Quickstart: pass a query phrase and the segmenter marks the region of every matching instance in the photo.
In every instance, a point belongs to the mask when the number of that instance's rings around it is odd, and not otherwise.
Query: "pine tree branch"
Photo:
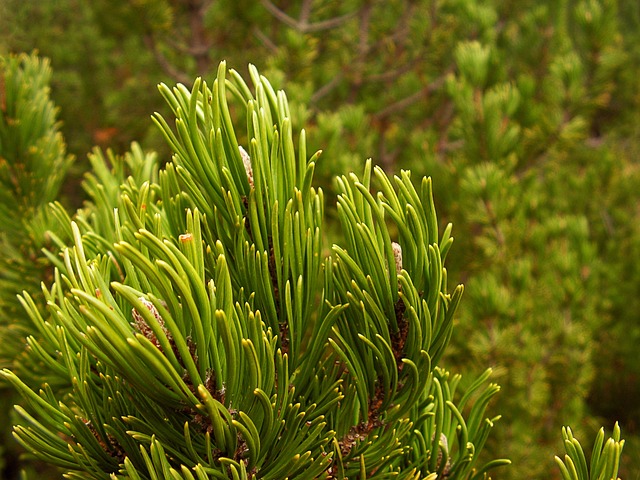
[[[62,223],[69,224],[73,244],[52,259],[57,267],[54,284],[42,290],[51,314],[45,320],[27,294],[20,298],[54,355],[30,338],[29,364],[42,364],[72,385],[72,395],[39,394],[12,372],[0,372],[28,400],[15,435],[31,453],[64,468],[68,476],[102,477],[118,471],[145,479],[149,472],[190,472],[192,467],[198,478],[233,476],[247,480],[259,474],[266,478],[365,478],[377,473],[432,477],[434,473],[467,480],[478,466],[473,453],[480,450],[494,422],[483,417],[488,401],[500,389],[481,377],[462,398],[478,390],[468,423],[456,407],[447,372],[436,368],[449,341],[463,286],[449,292],[443,262],[451,242],[448,230],[440,236],[430,180],[424,178],[417,188],[406,171],[391,179],[369,160],[361,179],[355,174],[339,177],[338,214],[346,239],[323,256],[323,192],[313,186],[313,173],[319,152],[308,158],[303,131],[296,150],[285,95],[276,92],[253,65],[249,67],[257,97],[236,72],[227,72],[223,61],[212,89],[199,77],[191,88],[159,86],[175,117],[170,123],[157,114],[153,117],[175,154],[156,177],[153,159],[136,149],[124,160],[92,155],[95,172],[85,183],[95,204],[73,222],[58,210]],[[236,133],[229,109],[247,113],[246,131]],[[507,463],[500,459],[480,467],[480,472]],[[248,151],[237,144],[240,136],[249,138]],[[137,174],[126,176],[124,162]]]
[[[212,44],[204,24],[204,19],[206,11],[212,4],[212,0],[192,0],[188,13],[188,18],[191,32],[189,50],[196,53],[191,53],[195,57],[197,68],[198,75],[204,75],[211,70],[211,61],[209,54]]]
[[[313,4],[313,0],[303,0],[300,11],[299,19],[298,22],[303,25],[307,25],[311,14]]]
[[[404,64],[393,69],[386,70],[382,72],[378,73],[374,73],[367,75],[366,79],[367,83],[390,83],[396,80],[396,79],[409,72],[415,67],[415,59],[412,59]]]
[[[185,73],[176,68],[159,49],[156,40],[152,34],[147,34],[144,38],[145,43],[152,53],[153,53],[154,57],[164,72],[179,83],[186,84],[190,81],[190,77]]]
[[[418,101],[439,90],[444,84],[448,75],[452,69],[448,69],[447,71],[416,92],[404,98],[391,103],[381,110],[373,114],[373,117],[377,120],[381,120],[399,112],[413,105]]]
[[[351,85],[352,96],[355,97],[365,78],[366,60],[370,49],[369,44],[369,32],[372,7],[373,7],[371,3],[366,3],[360,11],[358,16],[359,21],[358,36],[357,54],[353,62],[354,66],[353,79]]]
[[[195,46],[187,45],[183,42],[181,42],[176,38],[169,36],[164,39],[174,50],[183,54],[196,57],[204,54],[208,52],[211,47],[210,43],[203,45]]]
[[[191,0],[186,2],[187,10],[187,19],[189,26],[189,34],[188,39],[168,36],[162,40],[168,46],[179,53],[190,56],[195,60],[197,75],[205,75],[211,68],[211,60],[209,56],[212,45],[208,32],[204,24],[204,18],[207,10],[212,4],[212,0]],[[190,82],[191,76],[177,68],[161,50],[158,39],[152,30],[144,38],[145,44],[153,54],[158,64],[164,72],[179,83],[186,84]]]
[[[313,93],[310,99],[310,103],[314,104],[318,102],[323,98],[329,94],[337,87],[340,85],[345,76],[342,70],[340,72],[333,76],[331,80]]]
[[[410,5],[404,12],[393,35],[385,37],[373,46],[369,44],[369,34],[370,22],[373,5],[367,2],[357,14],[359,18],[359,29],[357,55],[354,64],[351,83],[351,90],[355,92],[365,83],[383,82],[384,83],[392,81],[413,68],[416,60],[411,60],[401,67],[378,74],[372,74],[364,75],[364,68],[369,54],[379,48],[388,41],[401,41],[409,34],[408,21],[416,8],[415,4]],[[337,87],[345,79],[345,74],[341,71],[327,83],[321,87],[311,96],[310,103],[316,103]],[[418,92],[406,100],[406,105],[402,100],[398,106],[391,106],[391,113],[405,108],[425,93]],[[383,110],[382,116],[386,116]]]
[[[279,48],[259,27],[255,26],[251,29],[253,33],[256,37],[268,50],[274,54],[278,52]]]
[[[305,0],[299,19],[297,20],[288,15],[269,0],[260,0],[262,5],[277,19],[286,25],[301,33],[314,33],[332,29],[339,26],[357,15],[357,11],[326,20],[312,23],[308,23],[308,18],[310,14],[311,6],[312,1]]]

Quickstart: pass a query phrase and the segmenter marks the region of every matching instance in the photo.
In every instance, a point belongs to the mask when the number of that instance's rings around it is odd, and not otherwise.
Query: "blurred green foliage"
[[[0,58],[0,226],[0,339],[0,366],[24,373],[28,368],[21,360],[25,344],[25,336],[34,332],[28,316],[16,296],[24,290],[38,291],[41,282],[51,278],[51,269],[40,249],[51,247],[50,234],[58,229],[57,222],[48,215],[48,204],[58,198],[60,189],[73,160],[68,154],[56,118],[56,109],[49,96],[49,85],[51,74],[49,62],[33,56],[21,55]],[[18,402],[18,397],[3,383],[0,387],[0,420],[3,458],[0,464],[0,471],[8,478],[17,477],[19,470],[26,467],[18,463],[18,447],[11,439],[9,425],[15,422],[12,406]],[[38,304],[44,304],[42,298],[36,297]]]
[[[212,76],[219,60],[226,57],[235,67],[254,62],[278,89],[286,85],[295,126],[306,125],[310,150],[324,149],[316,174],[328,185],[333,175],[357,170],[370,155],[390,173],[405,168],[434,177],[435,198],[440,217],[455,224],[456,243],[448,264],[449,277],[467,285],[453,346],[446,359],[449,366],[474,372],[493,365],[504,388],[495,408],[506,419],[488,447],[512,459],[529,478],[545,478],[563,444],[557,434],[562,424],[571,424],[581,434],[618,420],[627,433],[640,433],[640,316],[640,197],[638,193],[640,141],[640,3],[620,0],[565,0],[319,1],[99,0],[4,0],[0,5],[0,51],[37,51],[50,58],[55,70],[52,95],[61,108],[62,129],[81,172],[86,152],[96,143],[122,150],[134,139],[168,159],[156,128],[143,119],[165,107],[153,86],[159,82],[190,82],[195,75]],[[638,456],[626,462],[622,477],[640,474]],[[69,196],[83,198],[70,186]],[[506,468],[498,478],[510,478]]]

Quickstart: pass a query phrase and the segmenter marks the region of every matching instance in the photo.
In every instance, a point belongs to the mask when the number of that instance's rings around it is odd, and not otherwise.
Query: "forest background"
[[[68,151],[77,157],[65,186],[65,203],[76,208],[84,199],[79,186],[94,144],[124,153],[134,140],[168,160],[169,153],[149,115],[166,110],[155,84],[191,83],[196,76],[211,77],[222,58],[243,73],[252,62],[279,88],[287,88],[294,125],[306,125],[310,150],[324,150],[316,172],[330,196],[333,176],[360,169],[369,156],[391,173],[407,167],[417,176],[432,175],[439,218],[454,225],[456,241],[448,261],[449,277],[467,286],[445,367],[456,371],[478,373],[491,366],[503,391],[490,408],[504,417],[496,426],[487,454],[510,458],[519,468],[498,471],[499,480],[529,471],[527,478],[549,478],[555,455],[562,451],[560,427],[567,424],[590,439],[601,424],[610,429],[619,420],[627,440],[621,478],[640,478],[640,233],[640,2],[619,0],[520,0],[310,1],[114,0],[1,0],[0,5],[0,54],[35,50],[52,61],[52,89]]]

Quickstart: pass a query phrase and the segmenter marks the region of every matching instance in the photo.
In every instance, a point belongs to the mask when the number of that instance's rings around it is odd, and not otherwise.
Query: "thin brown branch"
[[[409,37],[410,31],[409,25],[409,21],[413,16],[417,6],[416,4],[410,4],[404,11],[402,16],[397,23],[397,27],[395,31],[391,37],[393,41],[399,43],[403,43]]]
[[[252,30],[252,31],[255,36],[268,50],[275,54],[278,50],[278,46],[261,30],[255,25]]]
[[[291,17],[281,10],[270,1],[268,0],[261,0],[261,4],[278,20],[291,28],[298,29],[299,27],[298,21]]]
[[[375,52],[386,47],[390,42],[395,44],[403,42],[410,35],[409,20],[412,16],[415,10],[415,5],[409,7],[404,11],[402,17],[397,22],[395,31],[390,35],[382,36],[375,44],[370,46],[369,51]]]
[[[187,84],[190,82],[190,77],[186,74],[175,67],[158,48],[155,40],[152,35],[146,35],[144,39],[145,43],[152,53],[157,62],[164,72],[176,81],[180,83]]]
[[[374,118],[378,120],[382,119],[405,109],[412,105],[421,99],[436,91],[442,87],[450,70],[447,70],[444,74],[438,77],[433,81],[411,95],[390,104],[378,112],[374,114]]]
[[[400,67],[390,71],[364,76],[363,67],[367,56],[381,48],[390,40],[396,42],[405,40],[409,33],[408,23],[416,8],[416,4],[410,4],[403,13],[402,18],[398,21],[396,30],[393,34],[377,41],[374,45],[370,44],[369,33],[372,4],[366,4],[359,10],[359,40],[357,50],[358,54],[356,59],[353,63],[357,65],[355,73],[351,75],[354,88],[366,83],[374,83],[379,82],[384,83],[391,82],[414,68],[417,59],[408,60]],[[323,86],[312,95],[311,102],[317,102],[338,86],[345,76],[342,72]],[[402,103],[390,106],[391,111],[382,111],[377,115],[382,116],[392,113],[398,109],[406,108],[414,99],[419,97],[425,92],[418,92]]]
[[[310,99],[310,103],[316,103],[331,92],[331,91],[337,87],[344,78],[344,73],[340,72],[332,78],[332,80],[323,86],[315,92],[313,94]]]
[[[208,53],[211,47],[211,44],[195,46],[185,44],[170,36],[166,36],[163,40],[174,49],[179,52],[186,55],[193,56],[199,56]]]
[[[311,13],[312,8],[313,0],[303,0],[299,17],[299,23],[304,25],[308,23]]]
[[[359,24],[358,33],[358,43],[355,57],[352,61],[352,70],[350,90],[351,92],[351,100],[354,101],[360,88],[365,81],[367,60],[367,57],[370,50],[369,41],[369,31],[372,7],[371,4],[366,4],[360,11],[358,17]]]
[[[210,1],[198,0],[192,3],[189,13],[189,20],[191,35],[189,49],[192,52],[197,52],[192,54],[197,64],[198,74],[203,75],[209,71],[211,66],[211,60],[208,54],[212,45],[206,28],[204,24],[204,16],[211,3]]]
[[[280,9],[269,0],[260,0],[262,5],[277,19],[286,25],[301,33],[313,33],[331,29],[336,27],[347,21],[355,16],[358,12],[353,12],[319,22],[309,23],[305,17],[310,15],[310,11],[311,7],[310,2],[304,2],[309,4],[307,5],[303,4],[303,8],[299,21],[290,16]]]
[[[405,109],[414,104],[423,97],[427,95],[429,90],[428,87],[425,87],[411,95],[402,99],[396,101],[388,105],[384,108],[375,114],[375,118],[382,118],[387,117],[400,111]]]
[[[367,4],[360,12],[360,26],[359,33],[358,56],[358,62],[364,62],[365,58],[369,51],[369,31],[372,6],[371,4]]]
[[[302,33],[313,33],[322,31],[332,29],[337,27],[356,16],[357,12],[351,12],[344,15],[323,21],[315,22],[311,24],[306,25]]]
[[[411,71],[415,66],[415,60],[411,60],[411,61],[393,70],[389,70],[378,74],[374,74],[368,75],[366,79],[368,83],[373,83],[380,82],[385,83],[393,81],[400,77],[406,73]]]

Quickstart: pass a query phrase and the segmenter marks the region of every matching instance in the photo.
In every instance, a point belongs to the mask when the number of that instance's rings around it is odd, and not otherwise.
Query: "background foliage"
[[[439,216],[454,223],[457,241],[449,261],[449,276],[467,285],[448,366],[473,372],[493,365],[504,390],[494,405],[506,420],[489,446],[530,473],[528,478],[544,478],[562,444],[557,434],[562,423],[582,432],[619,420],[627,434],[637,432],[640,415],[640,362],[636,350],[639,339],[640,243],[638,196],[640,139],[640,94],[636,85],[640,67],[640,6],[635,2],[608,0],[514,2],[462,0],[424,1],[258,2],[65,0],[32,2],[6,0],[0,4],[0,51],[41,51],[54,65],[53,97],[61,109],[62,128],[79,171],[84,171],[85,155],[95,143],[124,150],[134,138],[168,158],[155,126],[140,119],[165,108],[153,85],[160,81],[190,81],[197,73],[210,78],[220,57],[240,67],[254,62],[278,88],[286,85],[294,124],[307,126],[312,149],[325,150],[316,172],[330,193],[330,177],[359,167],[368,155],[390,172],[410,167],[417,176],[432,175]],[[637,456],[626,460],[626,477],[638,476],[640,460]],[[83,198],[73,181],[66,186],[69,200],[77,204]],[[628,444],[627,454],[640,451]],[[509,478],[507,468],[498,478]]]
[[[58,231],[58,226],[48,213],[48,204],[57,198],[63,181],[73,159],[66,152],[66,147],[56,121],[56,110],[49,96],[50,67],[48,62],[31,56],[27,61],[20,57],[0,58],[0,222],[2,226],[0,233],[0,307],[0,364],[3,368],[15,366],[17,372],[23,373],[29,369],[18,359],[24,350],[25,336],[33,332],[27,317],[16,296],[23,288],[37,290],[41,281],[51,280],[50,271],[40,249],[51,247],[50,232]],[[9,428],[2,428],[2,459],[0,466],[5,476],[12,476],[19,470],[18,446],[12,441]],[[4,426],[15,423],[12,405],[18,402],[18,398],[4,382],[0,387],[0,424]]]

